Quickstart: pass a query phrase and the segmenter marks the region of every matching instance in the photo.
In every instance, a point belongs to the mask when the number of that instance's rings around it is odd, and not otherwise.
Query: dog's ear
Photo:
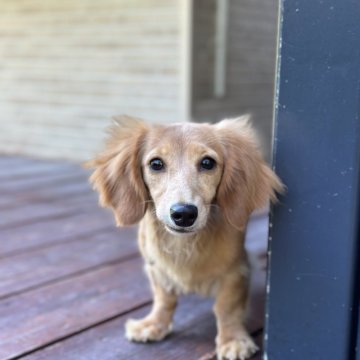
[[[141,220],[145,213],[146,209],[146,201],[148,198],[148,193],[142,177],[141,164],[142,150],[147,133],[149,129],[148,125],[141,120],[125,116],[114,117],[114,123],[109,129],[109,134],[104,151],[93,160],[85,164],[86,167],[94,167],[95,169],[90,179],[93,186],[100,194],[100,204],[105,207],[110,207],[114,213],[117,225],[131,225]]]
[[[228,222],[235,227],[242,230],[244,229],[251,213],[256,209],[263,208],[269,201],[276,201],[276,192],[283,192],[283,186],[280,180],[264,161],[261,156],[254,131],[249,122],[250,116],[246,115],[236,119],[224,120],[215,125],[216,131],[220,139],[223,148],[224,156],[224,165],[222,177],[217,194],[217,202],[224,214]]]

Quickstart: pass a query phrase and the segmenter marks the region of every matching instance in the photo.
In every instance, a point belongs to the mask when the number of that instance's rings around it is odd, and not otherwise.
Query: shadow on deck
[[[124,322],[130,317],[140,317],[149,311],[151,300],[149,287],[142,269],[142,262],[137,251],[136,228],[116,229],[111,213],[97,206],[97,195],[91,190],[87,180],[88,173],[77,165],[65,162],[43,161],[22,157],[3,157],[0,162],[0,359],[74,359],[78,360],[135,359],[214,359],[215,321],[211,311],[212,300],[202,299],[192,296],[181,298],[174,322],[174,333],[164,342],[153,344],[133,344],[124,340]],[[261,343],[265,273],[258,259],[263,252],[264,242],[258,246],[256,241],[249,241],[250,249],[256,270],[252,283],[249,328]],[[266,235],[266,215],[253,218],[249,234],[250,239]],[[254,359],[261,359],[259,354]]]

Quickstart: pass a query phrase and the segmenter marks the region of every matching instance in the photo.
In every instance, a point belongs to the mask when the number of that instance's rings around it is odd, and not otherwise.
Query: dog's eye
[[[150,168],[155,171],[160,171],[164,169],[164,164],[162,160],[158,158],[157,158],[150,160]]]
[[[216,163],[215,160],[209,157],[206,157],[201,160],[200,165],[201,170],[211,170],[215,167]]]

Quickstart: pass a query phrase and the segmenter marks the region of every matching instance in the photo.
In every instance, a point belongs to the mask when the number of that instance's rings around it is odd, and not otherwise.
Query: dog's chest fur
[[[169,291],[174,291],[179,294],[193,292],[205,295],[212,295],[216,293],[223,276],[230,272],[239,272],[243,275],[247,275],[248,269],[246,256],[243,245],[243,234],[232,228],[224,229],[219,226],[215,227],[216,230],[203,231],[195,236],[178,236],[170,234],[159,227],[152,215],[148,212],[140,224],[139,235],[139,243],[141,252],[145,261],[145,269],[153,275],[160,285]]]

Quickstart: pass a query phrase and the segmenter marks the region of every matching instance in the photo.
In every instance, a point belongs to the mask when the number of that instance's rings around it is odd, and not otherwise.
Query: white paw
[[[228,360],[245,360],[249,358],[256,353],[259,349],[250,337],[245,335],[240,338],[229,341],[223,344],[218,344],[216,351],[218,359],[221,360],[225,359]]]
[[[129,319],[125,325],[125,336],[128,340],[138,342],[159,341],[165,338],[171,331],[171,324],[167,326],[159,322],[156,322],[144,319],[138,320]]]

